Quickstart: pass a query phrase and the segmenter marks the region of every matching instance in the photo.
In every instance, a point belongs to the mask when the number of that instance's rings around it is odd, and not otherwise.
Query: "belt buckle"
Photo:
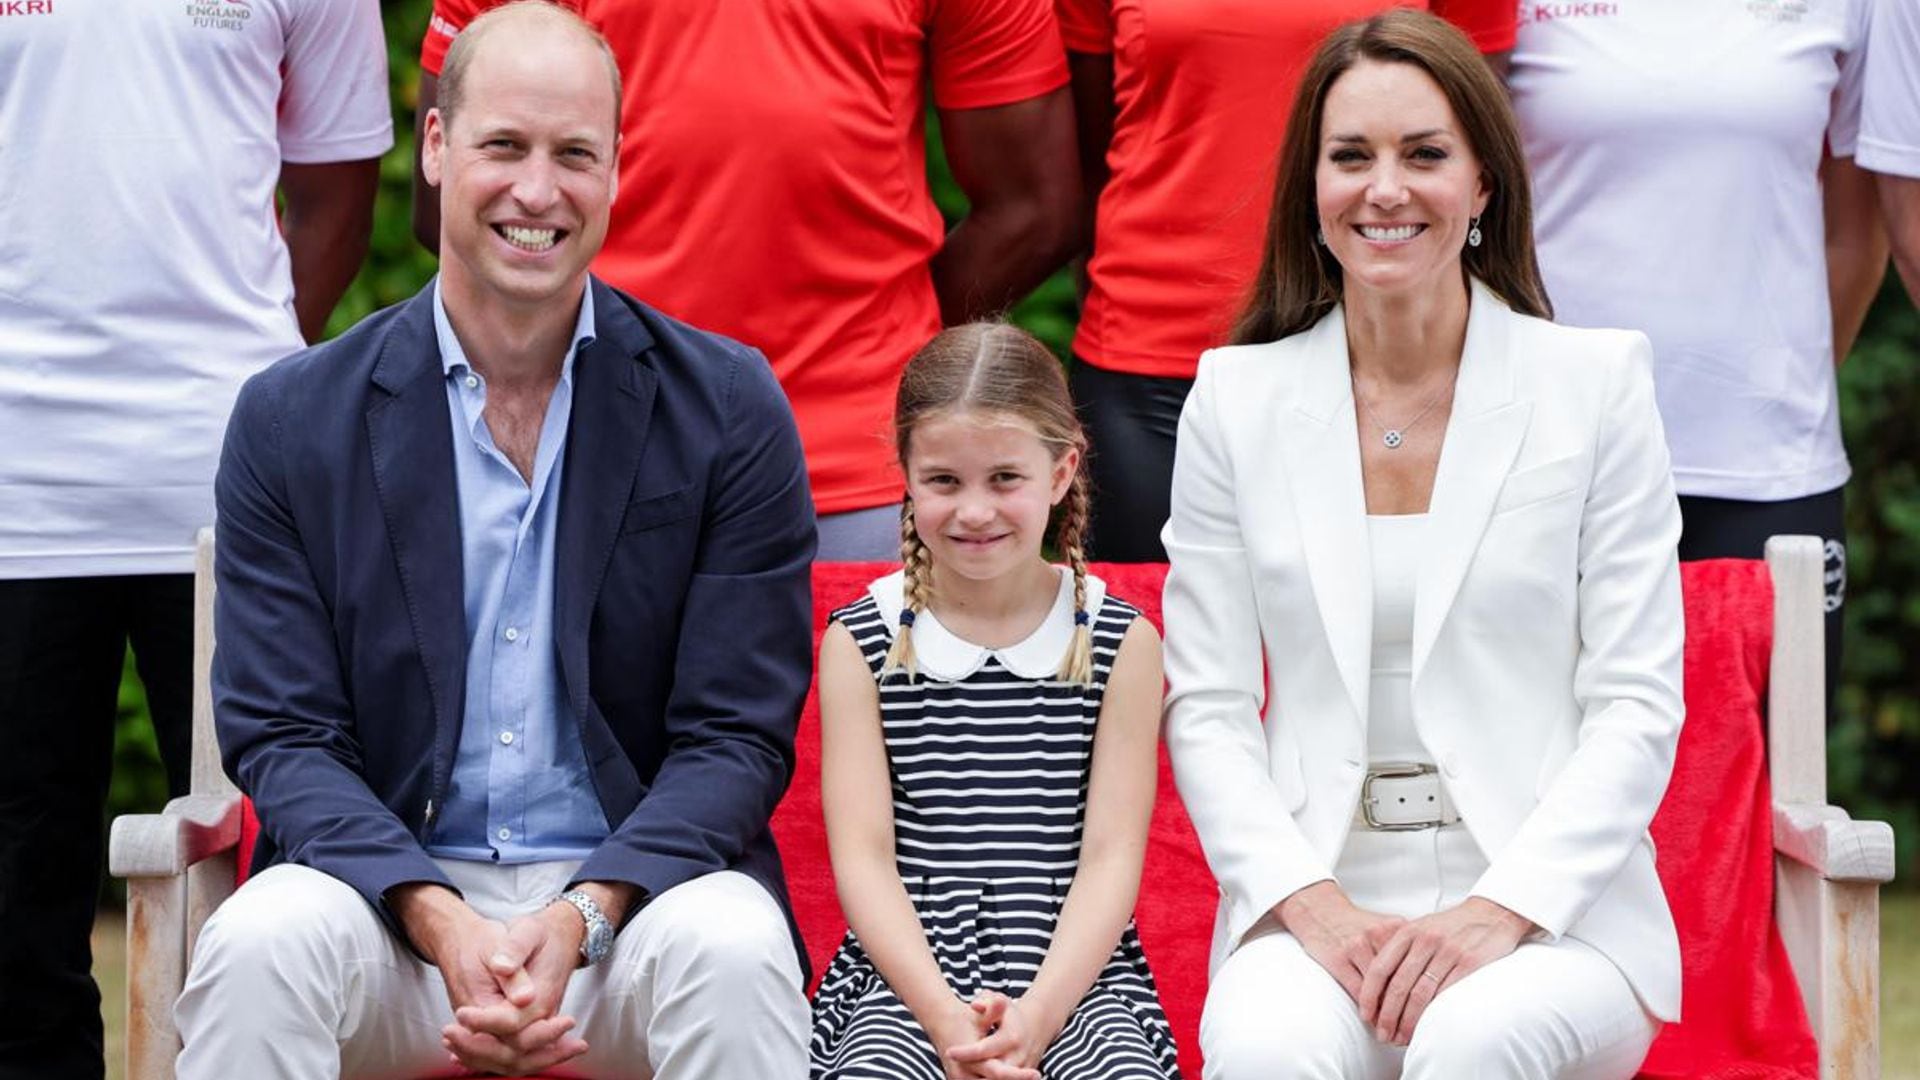
[[[1373,794],[1373,786],[1376,780],[1413,778],[1437,773],[1437,766],[1423,763],[1384,763],[1369,769],[1364,780],[1361,795],[1361,812],[1368,827],[1377,831],[1419,831],[1435,827],[1436,822],[1394,823],[1383,822],[1377,818],[1374,811],[1376,798]]]

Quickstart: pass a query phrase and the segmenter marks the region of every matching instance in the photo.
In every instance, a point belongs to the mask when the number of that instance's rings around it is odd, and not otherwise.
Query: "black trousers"
[[[1092,522],[1088,535],[1088,556],[1094,560],[1124,562],[1158,562],[1167,560],[1159,535],[1169,516],[1172,468],[1179,416],[1192,385],[1192,379],[1135,375],[1100,369],[1076,357],[1069,372],[1071,389],[1090,440],[1089,474],[1092,485]]]
[[[1825,551],[1825,676],[1829,721],[1840,671],[1842,654],[1842,615],[1846,589],[1846,552],[1844,518],[1844,488],[1819,494],[1777,502],[1746,501],[1699,496],[1681,496],[1679,500],[1683,524],[1678,556],[1684,561],[1718,558],[1762,558],[1766,541],[1772,535],[1798,534],[1821,537]]]
[[[185,794],[190,768],[193,585],[191,574],[118,577],[0,580],[0,1080],[96,1080],[103,1075],[101,1000],[91,976],[90,938],[103,867],[103,810],[108,790],[119,682],[129,642],[146,691],[172,793]]]

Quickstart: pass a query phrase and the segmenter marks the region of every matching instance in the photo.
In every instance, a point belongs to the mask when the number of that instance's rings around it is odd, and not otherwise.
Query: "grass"
[[[1881,1010],[1883,1075],[1889,1080],[1920,1080],[1920,891],[1908,889],[1883,893],[1881,914],[1882,992]]]
[[[1920,891],[1903,890],[1884,893],[1881,914],[1882,940],[1882,1059],[1884,1080],[1920,1080]],[[118,912],[103,912],[94,932],[95,975],[101,986],[106,1026],[107,1080],[123,1080],[125,949],[124,925]]]

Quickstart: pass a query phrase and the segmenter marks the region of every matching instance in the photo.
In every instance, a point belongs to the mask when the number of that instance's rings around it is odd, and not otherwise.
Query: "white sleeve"
[[[1577,592],[1581,643],[1572,687],[1583,712],[1577,747],[1536,806],[1471,891],[1526,917],[1555,938],[1569,930],[1609,886],[1644,838],[1669,782],[1682,724],[1684,619],[1677,548],[1681,525],[1668,453],[1654,395],[1651,348],[1643,334],[1632,333],[1628,354],[1615,363],[1596,447],[1596,467],[1580,524]]]
[[[1838,58],[1839,77],[1831,98],[1827,140],[1832,155],[1837,158],[1850,158],[1855,156],[1860,134],[1863,92],[1870,55],[1870,27],[1875,0],[1851,0],[1847,7],[1845,44]]]
[[[278,126],[281,160],[292,163],[326,163],[380,157],[393,143],[385,38],[377,0],[296,0],[289,7]]]
[[[1215,365],[1204,355],[1179,423],[1171,488],[1171,516],[1162,536],[1171,566],[1164,590],[1166,700],[1164,734],[1177,786],[1210,866],[1225,895],[1231,949],[1272,906],[1307,885],[1332,877],[1331,868],[1313,850],[1271,776],[1266,735],[1260,714],[1264,698],[1264,655],[1251,568],[1241,536],[1232,463],[1225,446],[1216,400]]]
[[[1920,0],[1879,0],[1874,6],[1871,31],[1871,48],[1865,73],[1860,136],[1856,159],[1861,167],[1884,173],[1920,179]]]

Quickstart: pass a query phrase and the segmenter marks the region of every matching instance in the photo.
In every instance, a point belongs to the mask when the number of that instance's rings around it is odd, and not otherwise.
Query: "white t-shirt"
[[[1852,156],[1858,128],[1863,49],[1874,0],[1567,0],[1523,3],[1509,81],[1532,172],[1540,262],[1557,320],[1571,325],[1642,329],[1654,346],[1656,387],[1680,494],[1778,502],[1833,490],[1849,478],[1837,408],[1819,169],[1825,140],[1839,157]]]
[[[1862,168],[1910,178],[1920,178],[1920,0],[1877,0],[1872,31],[1872,45],[1867,59],[1861,128],[1856,161]]]
[[[304,344],[295,319],[289,257],[277,228],[273,196],[282,162],[314,163],[375,158],[393,144],[383,32],[376,0],[18,0],[0,4],[0,453],[0,579],[188,572],[195,530],[213,522],[212,482],[227,415],[243,379]]]

